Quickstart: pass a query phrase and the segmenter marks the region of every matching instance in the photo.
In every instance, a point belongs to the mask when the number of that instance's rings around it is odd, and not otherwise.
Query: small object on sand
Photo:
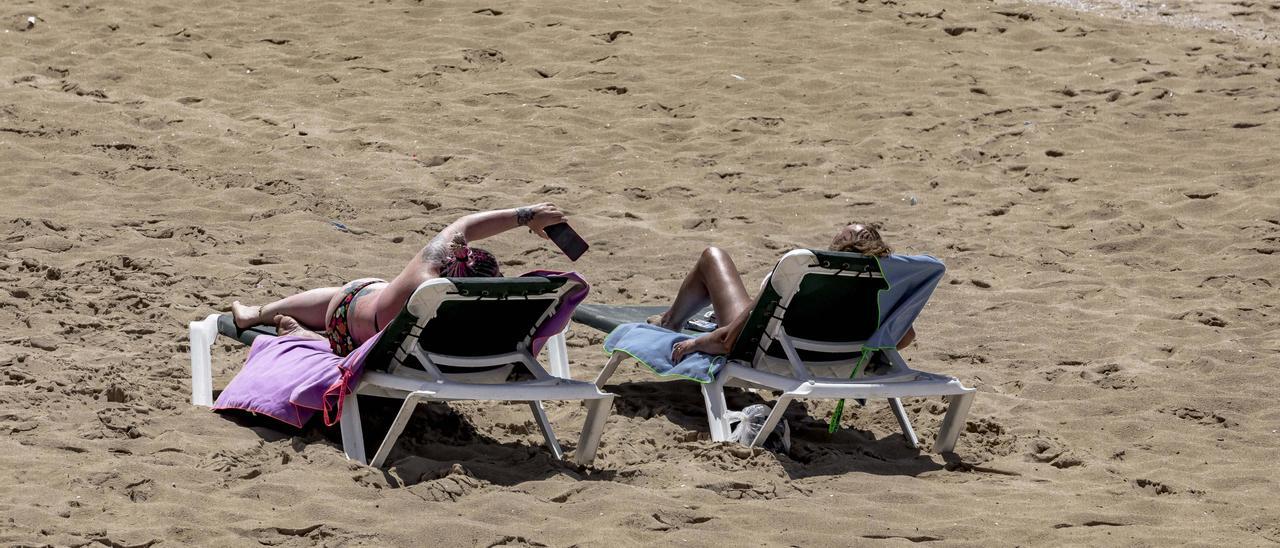
[[[347,233],[356,235],[367,234],[370,232],[363,229],[348,226],[343,223],[333,220],[328,222],[338,230]]]
[[[740,412],[729,411],[725,416],[732,422],[736,422],[729,435],[729,439],[748,446],[761,430],[773,409],[767,405],[761,404],[755,404],[745,408]],[[775,427],[763,444],[764,448],[776,452],[789,453],[791,446],[791,435],[788,422],[784,418]],[[737,455],[744,459],[752,455]]]
[[[911,206],[918,205],[919,201],[917,197],[913,195],[908,196],[903,198],[903,201],[907,201]]]
[[[43,21],[36,16],[32,15],[20,15],[10,20],[13,29],[19,32],[24,32],[33,29],[38,21]]]
[[[730,76],[740,81],[744,81],[747,79],[746,78],[737,74],[732,74],[731,72]]]

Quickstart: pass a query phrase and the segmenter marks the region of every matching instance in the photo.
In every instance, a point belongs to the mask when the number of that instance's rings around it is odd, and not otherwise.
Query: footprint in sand
[[[1047,463],[1056,468],[1064,469],[1084,465],[1084,460],[1073,453],[1061,443],[1055,440],[1041,438],[1028,441],[1026,454],[1029,459],[1036,462]]]
[[[505,63],[506,59],[502,52],[495,49],[483,48],[481,49],[467,49],[463,50],[463,59],[468,63],[484,66],[492,66]]]
[[[614,43],[623,36],[630,36],[633,34],[629,31],[623,30],[616,30],[608,32],[595,34],[591,36],[607,43]]]

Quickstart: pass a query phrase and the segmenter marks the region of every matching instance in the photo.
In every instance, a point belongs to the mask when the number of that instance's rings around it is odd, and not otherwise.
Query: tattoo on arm
[[[525,226],[533,219],[534,215],[533,209],[528,207],[521,207],[516,209],[516,220],[518,226]]]

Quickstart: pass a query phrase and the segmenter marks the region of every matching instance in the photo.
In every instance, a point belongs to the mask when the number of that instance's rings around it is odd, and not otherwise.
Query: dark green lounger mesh
[[[465,357],[512,352],[531,335],[531,330],[558,300],[548,298],[528,299],[535,296],[555,294],[567,281],[562,278],[521,277],[517,278],[448,278],[458,289],[457,295],[474,299],[462,301],[446,301],[437,308],[436,315],[425,326],[419,344],[424,352]],[[389,371],[401,342],[419,320],[406,308],[384,329],[384,333],[367,358],[366,369],[378,371]],[[418,370],[424,369],[412,355],[404,357],[403,365]],[[448,373],[451,368],[441,365],[441,371]]]
[[[782,324],[788,333],[795,338],[836,343],[852,343],[866,341],[879,326],[878,311],[878,292],[888,287],[880,272],[879,266],[873,258],[843,253],[814,251],[821,265],[840,270],[868,274],[860,277],[838,276],[806,276],[785,315]],[[730,359],[751,362],[758,347],[768,343],[767,355],[786,360],[785,352],[777,341],[767,340],[766,329],[770,319],[783,316],[779,303],[780,297],[771,285],[766,285],[748,319],[743,331],[729,355]],[[861,352],[843,353],[824,353],[800,349],[796,352],[804,361],[825,361],[844,360],[858,356]]]

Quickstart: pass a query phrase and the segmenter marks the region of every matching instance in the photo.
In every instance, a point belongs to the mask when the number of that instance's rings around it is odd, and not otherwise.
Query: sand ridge
[[[478,4],[396,1],[175,6],[149,1],[23,4],[0,38],[0,281],[0,428],[7,432],[0,489],[0,543],[19,545],[542,545],[662,544],[1263,545],[1280,541],[1276,520],[1276,309],[1280,203],[1275,184],[1280,102],[1275,46],[1224,34],[1142,26],[1023,3],[890,0]],[[847,412],[843,431],[825,434],[832,401],[792,407],[796,449],[784,456],[707,441],[698,390],[691,384],[662,382],[626,366],[609,389],[621,394],[593,469],[551,461],[523,407],[465,403],[421,410],[385,472],[347,463],[329,433],[230,421],[189,406],[185,324],[238,300],[258,301],[363,276],[393,276],[433,232],[466,212],[547,200],[561,204],[593,248],[576,266],[541,241],[515,232],[486,242],[510,270],[577,267],[593,282],[595,303],[663,303],[703,245],[726,248],[749,280],[758,280],[788,248],[821,245],[847,220],[878,222],[897,249],[941,257],[949,274],[916,326],[921,339],[905,356],[918,368],[956,375],[981,390],[954,459],[907,449],[882,404]],[[575,375],[587,379],[603,365],[600,334],[576,328],[569,344]],[[940,423],[941,402],[917,399],[907,405],[926,446]],[[243,359],[244,349],[222,342],[215,348],[216,384],[225,384]],[[584,415],[579,406],[553,404],[549,410],[568,448]],[[762,399],[742,392],[729,401],[736,409]]]

